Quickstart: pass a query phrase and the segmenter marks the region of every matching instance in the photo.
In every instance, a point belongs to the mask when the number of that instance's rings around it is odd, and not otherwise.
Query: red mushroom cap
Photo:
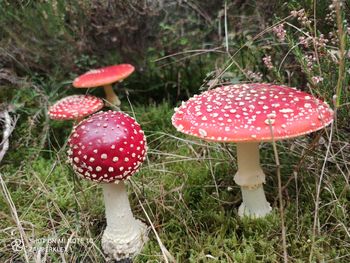
[[[58,101],[53,105],[49,109],[48,113],[50,118],[56,120],[74,120],[82,118],[96,112],[102,108],[104,104],[101,99],[94,96],[88,95],[71,95],[73,96],[68,96]]]
[[[115,82],[120,81],[124,79],[130,75],[135,69],[132,65],[128,64],[119,64],[121,65],[116,65],[104,67],[99,69],[93,69],[78,77],[73,81],[73,86],[77,88],[82,88],[97,87],[111,84]]]
[[[272,141],[271,126],[274,140],[290,138],[309,133],[320,129],[330,124],[333,120],[333,112],[326,103],[304,92],[289,87],[266,84],[254,83],[252,84],[239,84],[219,87],[194,96],[180,106],[176,111],[172,118],[172,123],[180,132],[202,138],[209,141],[245,142]]]
[[[69,147],[68,153],[69,161],[77,174],[89,180],[108,183],[126,179],[135,173],[145,159],[147,148],[145,135],[139,124],[131,116],[119,111],[109,111],[107,112],[100,112],[84,120],[75,127],[68,141]]]

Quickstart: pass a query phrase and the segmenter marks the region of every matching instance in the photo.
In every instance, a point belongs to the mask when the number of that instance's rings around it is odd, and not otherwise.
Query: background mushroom
[[[58,101],[53,105],[49,109],[48,114],[51,119],[56,120],[75,120],[77,123],[85,117],[94,113],[101,109],[104,105],[102,100],[94,96],[88,95],[71,95],[73,96],[68,96]]]
[[[129,64],[119,64],[121,65],[116,65],[104,67],[99,69],[93,69],[78,77],[73,81],[73,86],[77,88],[86,88],[99,87],[103,86],[106,95],[106,99],[109,104],[116,107],[120,108],[121,102],[115,92],[113,91],[112,84],[119,81],[120,82],[130,75],[134,71],[134,67]]]
[[[254,84],[232,85],[219,87],[194,96],[178,108],[172,118],[172,122],[178,131],[210,141],[225,142],[237,142],[237,150],[238,171],[234,177],[235,182],[241,187],[243,201],[239,209],[239,216],[246,215],[252,217],[262,217],[269,213],[271,209],[270,205],[267,201],[263,189],[263,183],[265,183],[265,175],[260,166],[259,153],[259,142],[286,139],[309,133],[325,127],[333,121],[333,113],[327,104],[304,92],[289,87],[256,83]]]
[[[102,247],[106,255],[110,258],[117,260],[129,258],[137,254],[142,248],[147,239],[147,228],[145,224],[133,217],[124,183],[124,180],[128,178],[138,171],[140,166],[145,159],[147,149],[145,136],[140,126],[133,118],[122,112],[109,111],[98,113],[82,121],[79,125],[75,127],[68,141],[69,145],[68,155],[70,164],[71,164],[76,174],[86,179],[101,183],[103,189],[106,213],[107,226],[103,234],[102,241]]]

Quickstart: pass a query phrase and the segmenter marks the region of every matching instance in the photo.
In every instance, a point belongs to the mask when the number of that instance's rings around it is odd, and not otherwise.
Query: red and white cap
[[[58,120],[76,120],[92,114],[96,112],[102,108],[104,104],[101,99],[94,96],[88,95],[71,95],[73,96],[68,96],[58,101],[53,105],[49,109],[48,114],[51,119]]]
[[[68,141],[69,148],[68,153],[69,161],[77,174],[87,179],[98,182],[104,182],[108,183],[126,179],[135,173],[145,159],[147,148],[145,135],[139,124],[131,116],[119,111],[109,111],[107,112],[100,112],[95,114],[89,118],[84,120],[74,127]]]
[[[121,65],[116,65],[104,67],[99,69],[93,69],[78,77],[73,81],[73,86],[77,88],[84,88],[97,87],[111,84],[116,82],[121,81],[130,75],[135,69],[132,65],[128,64],[119,64]]]
[[[202,138],[209,141],[238,142],[247,142],[272,141],[271,126],[274,140],[290,138],[309,133],[320,129],[330,124],[333,120],[333,112],[326,103],[306,93],[290,87],[259,83],[253,83],[251,84],[238,84],[219,87],[194,96],[180,106],[172,117],[172,123],[180,132]]]

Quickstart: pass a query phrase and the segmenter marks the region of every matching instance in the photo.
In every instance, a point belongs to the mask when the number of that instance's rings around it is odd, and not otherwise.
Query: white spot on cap
[[[276,117],[276,114],[275,113],[271,113],[266,116],[270,119],[272,119]]]
[[[293,112],[293,109],[287,108],[283,109],[278,110],[282,113],[289,113]]]
[[[198,130],[200,135],[205,137],[206,135],[207,137],[207,132],[203,129],[199,128],[201,129]]]

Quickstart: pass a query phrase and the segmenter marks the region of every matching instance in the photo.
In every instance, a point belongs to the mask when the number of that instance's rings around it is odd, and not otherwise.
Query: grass
[[[262,164],[267,176],[266,190],[268,199],[274,208],[273,213],[265,219],[258,220],[240,219],[236,213],[241,200],[239,188],[233,183],[233,176],[236,170],[234,145],[208,143],[181,135],[171,126],[170,120],[173,110],[167,103],[146,106],[133,105],[134,114],[145,130],[150,147],[147,161],[129,185],[129,195],[134,214],[149,225],[140,205],[144,207],[161,240],[177,262],[281,262],[283,252],[278,204],[278,187],[272,145],[267,143],[262,144],[261,155]],[[71,125],[52,121],[48,123],[47,136],[49,143],[42,147],[35,141],[44,129],[39,123],[28,132],[29,121],[21,120],[12,138],[12,145],[17,145],[7,155],[1,168],[2,186],[7,188],[8,196],[0,196],[0,218],[1,262],[24,260],[24,251],[14,252],[11,245],[14,240],[21,238],[17,223],[22,225],[24,235],[34,246],[47,248],[47,262],[100,262],[104,259],[100,249],[101,234],[105,226],[104,210],[100,186],[76,178],[66,162],[65,144]],[[308,135],[294,140],[277,143],[281,167],[287,243],[287,249],[291,262],[306,262],[312,252],[311,261],[346,262],[350,259],[349,224],[348,214],[350,194],[348,184],[337,168],[338,161],[327,163],[321,188],[316,235],[312,236],[316,191],[325,153],[325,145],[313,144],[316,140]],[[150,232],[150,240],[134,262],[158,262],[164,260],[154,233]],[[69,239],[82,238],[81,243],[70,244],[67,252],[48,251],[66,246]],[[61,239],[63,243],[46,242],[39,239]],[[41,116],[36,122],[41,123],[45,118],[43,110]],[[340,154],[334,153],[332,159],[342,158]],[[35,106],[35,100],[28,102],[31,107]],[[347,147],[343,152],[348,157],[349,151]],[[11,199],[15,206],[11,209],[9,205]],[[28,96],[27,91],[22,91],[22,96]],[[28,251],[29,258],[37,253],[32,254]],[[15,211],[19,220],[13,216]],[[26,138],[21,138],[22,134],[26,134]],[[131,109],[125,106],[126,112]]]
[[[147,7],[130,9],[127,5],[121,14],[128,17],[126,40],[135,37],[134,46],[126,48],[121,45],[120,55],[106,37],[96,40],[96,33],[114,36],[123,43],[125,35],[119,39],[118,32],[110,31],[115,20],[105,21],[111,17],[119,17],[117,12],[106,16],[105,11],[118,12],[105,7],[73,0],[69,9],[64,8],[64,0],[48,2],[29,2],[18,7],[6,0],[0,7],[0,25],[14,25],[1,32],[0,66],[14,71],[0,71],[0,88],[1,108],[11,106],[11,116],[18,116],[17,126],[10,138],[10,148],[0,165],[0,262],[104,262],[100,244],[102,232],[106,225],[101,189],[98,185],[78,179],[66,162],[66,142],[73,123],[48,120],[47,109],[51,103],[64,96],[86,91],[69,89],[69,80],[88,69],[132,57],[137,63],[139,71],[121,85],[119,92],[123,101],[123,109],[136,118],[146,132],[149,148],[147,160],[128,185],[129,197],[134,214],[148,225],[152,223],[161,241],[177,262],[283,262],[285,249],[290,262],[350,262],[350,187],[349,102],[350,56],[338,50],[349,50],[350,40],[347,24],[349,5],[335,6],[332,19],[326,19],[328,13],[332,14],[327,1],[307,2],[303,7],[299,1],[290,1],[286,4],[276,4],[276,12],[272,15],[261,1],[258,5],[227,3],[227,16],[222,8],[213,1],[192,5],[166,6],[171,12],[165,17],[152,13],[147,21],[163,20],[154,26],[155,33],[148,34],[147,28],[138,26],[135,13]],[[324,98],[337,110],[337,116],[333,126],[310,135],[276,143],[279,163],[277,167],[273,144],[261,143],[261,164],[267,176],[265,191],[274,211],[267,218],[257,220],[240,219],[237,210],[241,202],[241,192],[232,180],[237,169],[234,144],[207,143],[179,133],[170,125],[174,107],[179,101],[208,88],[209,83],[234,82],[257,81],[289,84]],[[166,262],[155,233],[150,230],[149,241],[134,262]],[[286,38],[281,42],[266,23],[271,24],[284,23]],[[290,11],[305,8],[305,15],[312,24],[304,25],[296,18],[290,17]],[[286,244],[284,248],[278,191],[282,192]],[[143,43],[144,36],[150,37],[151,44],[139,56],[137,43]],[[330,41],[323,47],[315,46],[322,32]],[[272,69],[265,68],[262,58],[271,56]],[[299,41],[302,36],[311,36],[310,44],[306,46]],[[103,91],[89,90],[93,95],[102,96]],[[314,56],[316,60],[309,66],[307,56]],[[59,15],[50,19],[44,15],[55,12]],[[312,77],[322,77],[323,81],[316,83]],[[281,174],[281,188],[277,176],[279,169]],[[222,23],[218,35],[216,25]],[[222,32],[226,30],[230,33],[226,37]],[[97,26],[92,30],[91,21]],[[223,28],[226,20],[229,28]],[[140,15],[139,20],[147,19]]]

